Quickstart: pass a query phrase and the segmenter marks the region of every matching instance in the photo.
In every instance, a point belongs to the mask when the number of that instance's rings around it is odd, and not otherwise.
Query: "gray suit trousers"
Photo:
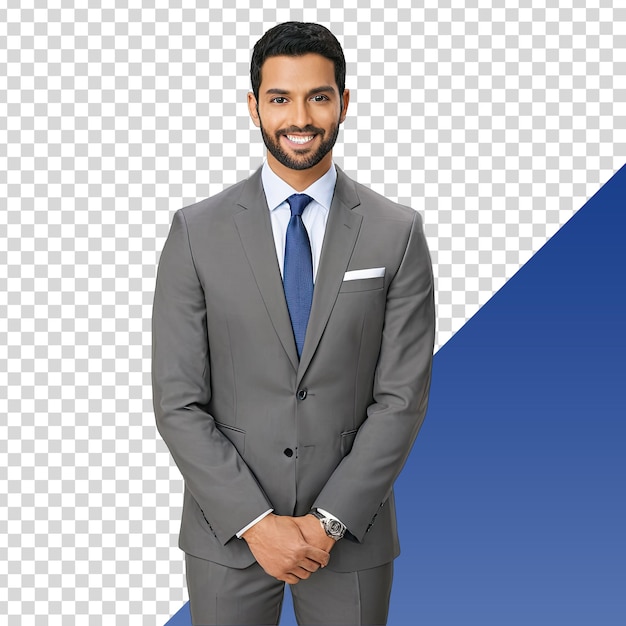
[[[243,569],[230,568],[186,553],[186,572],[193,626],[277,625],[280,617],[285,583],[268,576],[257,563]],[[393,561],[381,566],[359,571],[344,573],[336,572],[327,568],[317,571],[308,579],[291,586],[291,590],[297,622],[301,625],[386,625],[393,573]]]

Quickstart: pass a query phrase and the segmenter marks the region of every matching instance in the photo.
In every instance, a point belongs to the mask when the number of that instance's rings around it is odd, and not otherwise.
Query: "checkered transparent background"
[[[278,1],[273,9],[256,0],[247,4],[162,0],[91,2],[8,0],[0,14],[0,612],[12,624],[163,624],[186,601],[182,555],[176,546],[183,483],[154,427],[150,382],[150,316],[156,265],[174,211],[247,176],[263,159],[263,145],[245,110],[250,48],[268,27],[290,19],[322,22],[330,27],[345,47],[352,101],[334,156],[348,174],[423,213],[436,275],[440,346],[623,164],[626,154],[625,10],[608,1],[583,3],[546,1],[495,2],[487,9],[476,1],[380,2]]]

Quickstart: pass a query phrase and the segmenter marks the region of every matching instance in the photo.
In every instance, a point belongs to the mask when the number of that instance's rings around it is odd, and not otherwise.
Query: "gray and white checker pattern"
[[[268,27],[290,19],[322,22],[332,29],[345,47],[352,104],[335,153],[339,164],[360,181],[423,212],[436,271],[440,346],[623,164],[626,156],[625,10],[608,1],[582,3],[547,1],[493,2],[490,9],[476,0],[383,1],[278,0],[274,9],[260,1],[215,3],[162,0],[92,2],[9,0],[0,13],[0,613],[12,624],[163,624],[186,601],[182,555],[176,546],[183,483],[154,427],[150,383],[150,316],[156,265],[174,211],[243,178],[262,162],[263,146],[245,108],[250,48]]]

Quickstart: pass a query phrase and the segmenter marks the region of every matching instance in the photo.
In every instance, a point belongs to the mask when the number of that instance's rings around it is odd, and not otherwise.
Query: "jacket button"
[[[286,448],[284,451],[284,455],[290,458],[291,457],[293,456],[293,450],[289,448]]]
[[[297,395],[298,400],[304,400],[307,396],[307,389],[305,388],[298,390]]]

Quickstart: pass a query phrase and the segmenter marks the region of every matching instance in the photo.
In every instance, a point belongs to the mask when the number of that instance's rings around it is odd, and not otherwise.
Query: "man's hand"
[[[328,563],[329,557],[328,551],[316,545],[308,544],[296,520],[303,518],[294,518],[287,516],[279,516],[270,513],[245,532],[241,537],[246,540],[252,553],[265,572],[274,577],[290,584],[295,584],[301,580],[306,579],[314,572]]]
[[[298,526],[306,542],[323,550],[329,553],[336,543],[336,540],[328,536],[322,526],[319,519],[310,514],[304,516],[292,518]]]

